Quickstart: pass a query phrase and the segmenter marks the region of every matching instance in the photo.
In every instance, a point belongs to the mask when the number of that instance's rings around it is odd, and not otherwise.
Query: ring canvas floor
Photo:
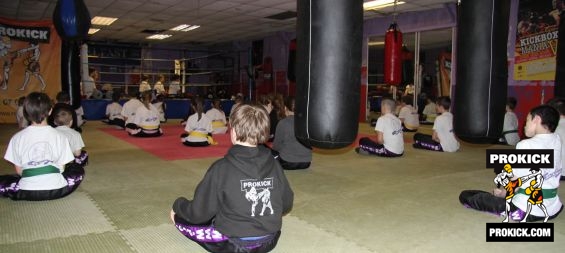
[[[355,154],[353,146],[336,150],[315,150],[311,169],[285,172],[296,194],[292,213],[284,217],[281,239],[273,252],[295,253],[326,252],[497,252],[506,251],[559,252],[565,248],[565,214],[552,221],[555,225],[555,243],[486,243],[485,238],[486,222],[501,222],[499,217],[466,209],[459,204],[458,195],[464,189],[492,189],[493,171],[485,168],[485,148],[508,148],[502,146],[463,144],[461,150],[455,153],[444,153],[415,150],[408,143],[413,134],[405,133],[406,144],[404,157],[398,158],[380,158]],[[167,217],[172,203],[177,196],[192,197],[194,189],[210,165],[218,157],[165,159],[123,139],[107,133],[101,122],[88,122],[84,127],[83,137],[90,155],[90,163],[86,169],[86,178],[77,191],[64,199],[41,202],[18,202],[0,198],[0,252],[206,252],[178,233]],[[10,137],[17,131],[16,124],[1,124],[0,129],[0,151],[3,156]],[[359,135],[373,135],[373,129],[364,122],[359,125]],[[11,165],[4,160],[0,162],[0,174],[14,173]],[[164,127],[176,127],[173,122]],[[430,132],[425,126],[420,131]],[[175,138],[174,146],[181,144]]]

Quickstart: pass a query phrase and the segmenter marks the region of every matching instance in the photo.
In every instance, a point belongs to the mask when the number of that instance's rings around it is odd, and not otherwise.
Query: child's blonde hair
[[[256,145],[264,143],[268,140],[269,136],[270,122],[267,112],[261,105],[239,105],[230,116],[230,123],[235,133],[237,141],[244,142],[252,145]]]

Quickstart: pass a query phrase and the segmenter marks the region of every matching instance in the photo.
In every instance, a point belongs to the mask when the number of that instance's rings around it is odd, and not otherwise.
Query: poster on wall
[[[514,80],[554,80],[556,64],[556,54],[558,35],[559,14],[564,5],[562,0],[519,0],[518,22],[516,28],[516,37],[514,75]]]
[[[51,98],[55,97],[57,92],[61,90],[61,75],[60,71],[61,61],[61,40],[56,31],[51,21],[18,21],[2,18],[0,18],[0,65],[2,69],[0,71],[0,123],[12,123],[16,122],[16,118],[15,114],[17,107],[17,99],[34,91],[47,93]]]

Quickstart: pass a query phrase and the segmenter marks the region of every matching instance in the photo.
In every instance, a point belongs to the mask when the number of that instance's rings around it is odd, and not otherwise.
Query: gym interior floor
[[[536,252],[559,252],[565,248],[565,213],[551,222],[555,222],[555,243],[485,243],[486,222],[500,222],[502,218],[464,208],[459,204],[458,195],[464,189],[492,190],[494,173],[485,167],[485,148],[505,147],[462,143],[461,151],[454,153],[442,153],[412,149],[412,134],[405,133],[406,147],[402,158],[381,158],[357,155],[352,147],[338,150],[316,150],[310,170],[285,171],[295,193],[294,209],[283,220],[282,237],[273,252],[357,252],[511,252],[515,251]],[[195,187],[215,158],[169,161],[164,161],[128,143],[113,137],[99,130],[106,125],[91,120],[84,127],[83,137],[90,155],[90,163],[86,169],[86,178],[77,191],[64,199],[40,202],[18,202],[0,198],[0,252],[181,252],[205,252],[199,246],[182,236],[169,221],[169,211],[175,198],[182,195],[191,198]],[[15,124],[0,124],[0,151],[3,156],[10,137],[18,130]],[[12,166],[4,160],[0,163],[0,174],[14,173]],[[372,134],[373,130],[366,122],[360,125],[360,133]],[[430,126],[424,126],[421,131],[430,133]],[[168,124],[179,124],[176,120]]]

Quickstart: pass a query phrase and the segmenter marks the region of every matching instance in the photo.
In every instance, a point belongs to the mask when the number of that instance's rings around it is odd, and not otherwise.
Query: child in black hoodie
[[[269,149],[260,144],[265,143],[269,136],[269,118],[267,112],[260,106],[240,105],[230,117],[232,146],[224,158],[217,161],[210,167],[202,180],[197,187],[192,201],[180,196],[174,203],[171,212],[171,219],[182,234],[194,241],[210,252],[270,252],[276,245],[279,237],[282,224],[282,216],[291,210],[293,203],[293,192],[280,165],[273,157]]]

